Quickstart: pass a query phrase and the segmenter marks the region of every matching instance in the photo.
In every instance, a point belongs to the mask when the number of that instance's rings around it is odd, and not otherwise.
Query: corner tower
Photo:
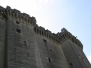
[[[36,24],[36,20],[35,17],[31,17],[27,14],[25,13],[21,13],[19,10],[15,9],[11,9],[11,7],[7,6],[6,8],[0,7],[0,68],[69,68],[69,66],[68,65],[65,57],[59,42],[59,40],[56,34],[52,33],[48,30],[46,30],[42,27],[40,27]]]
[[[70,68],[91,68],[90,64],[83,51],[83,46],[81,42],[74,36],[64,28],[61,30],[61,33],[58,33],[58,34],[60,38],[61,48],[62,46],[63,51],[67,61]]]
[[[6,37],[6,20],[4,12],[5,12],[5,7],[4,9],[1,5],[0,7],[0,68],[4,68],[5,58],[5,43],[6,39],[5,41]]]
[[[0,68],[90,68],[90,64],[87,59],[83,52],[83,47],[80,41],[64,28],[63,28],[61,33],[56,34],[51,32],[52,31],[46,30],[42,27],[37,25],[35,17],[32,17],[25,13],[21,13],[19,10],[15,9],[11,9],[11,7],[7,6],[8,7],[4,8],[0,6]]]
[[[34,32],[33,28],[36,23],[36,21],[34,17],[30,17],[29,15],[25,13],[21,13],[20,11],[16,9],[11,9],[8,5],[6,8],[6,17],[7,15],[6,24],[6,29],[7,27],[6,32],[6,54],[5,58],[6,56],[5,65],[6,67],[4,68],[30,68],[28,67],[32,68],[36,68],[36,62],[35,55],[34,36]]]

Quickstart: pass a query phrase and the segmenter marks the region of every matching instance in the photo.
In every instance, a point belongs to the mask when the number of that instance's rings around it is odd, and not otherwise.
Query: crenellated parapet
[[[57,36],[57,35],[53,33],[47,29],[47,30],[44,28],[40,26],[36,25],[35,24],[34,29],[35,33],[43,37],[45,37],[52,41],[56,43],[59,43],[60,41]]]
[[[0,7],[0,18],[4,19],[5,17],[6,11],[5,13],[5,8],[1,6]]]
[[[64,28],[60,31],[62,32],[56,34],[51,32],[52,31],[46,30],[44,29],[46,28],[44,28],[40,26],[40,27],[36,24],[34,27],[34,29],[35,33],[43,37],[49,38],[48,39],[53,41],[54,42],[61,44],[67,40],[68,39],[69,39],[74,43],[80,48],[83,49],[83,46],[81,42],[74,36]]]
[[[61,44],[66,40],[69,39],[74,43],[80,48],[83,49],[83,46],[81,42],[74,36],[69,32],[63,28],[60,33],[57,34],[59,37]],[[63,31],[63,29],[64,29],[64,30]]]
[[[79,46],[77,47],[81,47],[79,48],[83,49],[83,46],[81,42],[74,36],[64,28],[60,31],[62,32],[56,34],[51,32],[52,31],[46,30],[46,29],[42,27],[37,25],[36,22],[36,21],[35,17],[31,17],[27,14],[25,13],[21,13],[19,10],[15,9],[10,9],[12,8],[8,6],[5,8],[4,9],[1,5],[0,7],[0,18],[4,19],[8,20],[6,19],[11,19],[17,21],[15,22],[20,22],[25,24],[30,25],[34,27],[34,31],[36,34],[41,36],[47,38],[53,42],[61,44],[66,40],[69,39],[73,42]]]
[[[16,9],[12,9],[10,8],[12,7],[8,6],[5,8],[4,9],[1,5],[0,7],[0,15],[2,18],[6,18],[7,20],[7,18],[16,20],[17,21],[28,24],[29,25],[35,26],[34,25],[36,24],[36,20],[35,17],[31,17],[27,14],[26,13],[22,13],[18,10]]]

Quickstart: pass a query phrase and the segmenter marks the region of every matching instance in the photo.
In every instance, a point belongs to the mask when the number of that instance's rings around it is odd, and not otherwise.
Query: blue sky
[[[37,23],[39,26],[43,26],[44,28],[48,29],[53,32],[55,33],[60,32],[63,27],[64,27],[75,36],[77,36],[77,37],[82,43],[84,47],[83,50],[86,55],[88,58],[91,64],[91,49],[90,51],[91,47],[90,45],[91,37],[91,30],[90,32],[91,26],[91,0],[23,0],[25,1],[21,0],[2,0],[1,2],[0,0],[0,5],[4,7],[8,6],[7,5],[12,7],[10,8],[15,8],[30,15],[31,16],[32,16],[36,17]]]

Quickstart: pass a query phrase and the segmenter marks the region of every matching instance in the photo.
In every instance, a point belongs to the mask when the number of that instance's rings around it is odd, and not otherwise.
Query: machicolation
[[[1,5],[0,8],[0,68],[91,68],[91,66],[83,51],[83,46],[82,44],[77,38],[64,28],[61,29],[61,32],[56,33],[52,33],[50,30],[43,28],[45,27],[39,26],[36,22],[36,21],[35,17],[32,17],[25,13],[21,13],[19,10],[15,9],[10,9],[12,8],[8,6],[5,8],[4,9]]]
[[[4,9],[1,5],[0,8],[0,17],[1,15],[3,19],[7,19],[9,17],[10,18],[14,18],[15,19],[17,24],[23,23],[31,26],[34,28],[35,33],[41,36],[45,37],[54,42],[59,43],[61,44],[64,40],[65,42],[65,39],[70,39],[71,40],[76,44],[82,49],[83,49],[83,47],[81,43],[78,39],[77,40],[75,36],[74,36],[64,28],[63,27],[62,32],[56,34],[51,32],[52,31],[46,30],[44,30],[46,29],[42,27],[37,25],[36,22],[36,21],[35,17],[31,17],[27,14],[25,13],[21,13],[19,10],[15,9],[10,9],[12,8],[8,6],[5,8]],[[17,32],[21,33],[21,30],[17,29]]]

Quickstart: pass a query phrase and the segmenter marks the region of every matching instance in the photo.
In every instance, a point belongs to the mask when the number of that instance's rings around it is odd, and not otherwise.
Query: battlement
[[[12,9],[10,8],[12,7],[8,6],[5,8],[4,9],[1,5],[0,7],[0,16],[2,16],[2,18],[7,18],[5,19],[10,18],[17,20],[15,21],[25,22],[26,24],[34,26],[36,24],[36,20],[35,17],[31,17],[27,14],[26,13],[22,13],[18,10],[16,9]],[[5,16],[4,17],[4,15],[5,15]]]
[[[4,9],[1,5],[0,7],[0,18],[3,18],[1,19],[5,18],[5,7]]]
[[[45,27],[39,26],[37,25],[35,17],[32,17],[25,13],[20,13],[22,12],[16,9],[12,9],[12,8],[8,6],[5,8],[4,9],[1,5],[0,7],[0,41],[0,68],[45,68],[65,68],[91,68],[90,64],[82,50],[83,50],[83,46],[81,42],[73,35],[68,31],[65,28],[61,29],[61,32],[56,33],[52,33],[50,30],[43,28]]]
[[[45,28],[44,28],[40,26],[40,28],[37,24],[34,28],[35,33],[43,37],[45,37],[54,42],[59,43],[60,43],[60,41],[57,36],[57,35],[53,33],[47,29],[46,31]]]
[[[79,48],[83,49],[83,46],[81,42],[74,36],[64,28],[60,31],[62,32],[56,34],[51,32],[52,31],[46,30],[44,29],[46,28],[44,28],[40,26],[40,28],[37,24],[35,27],[34,25],[34,29],[35,33],[41,36],[48,38],[48,39],[60,44],[62,44],[65,40],[69,39],[73,42],[79,46],[77,47],[81,47]],[[65,30],[64,31],[64,29],[65,29]]]
[[[5,8],[1,6],[0,7],[0,12],[5,12]]]
[[[10,8],[12,7],[8,6],[5,8],[4,9],[1,5],[0,8],[0,17],[2,18],[6,18],[7,19],[8,18],[13,19],[17,21],[27,23],[25,24],[32,25],[34,28],[34,32],[39,35],[43,37],[45,37],[52,41],[56,43],[62,44],[65,40],[69,39],[76,44],[82,49],[83,49],[83,46],[81,42],[74,36],[64,28],[60,31],[62,32],[56,34],[51,32],[52,31],[46,30],[46,29],[42,27],[37,25],[36,22],[36,21],[35,17],[31,17],[27,14],[26,13],[22,13],[18,10],[16,9],[12,9]]]
[[[78,45],[79,48],[83,49],[83,46],[81,42],[73,35],[65,29],[64,31],[64,28],[63,28],[60,33],[57,34],[62,44],[65,40],[69,39],[74,43]]]

